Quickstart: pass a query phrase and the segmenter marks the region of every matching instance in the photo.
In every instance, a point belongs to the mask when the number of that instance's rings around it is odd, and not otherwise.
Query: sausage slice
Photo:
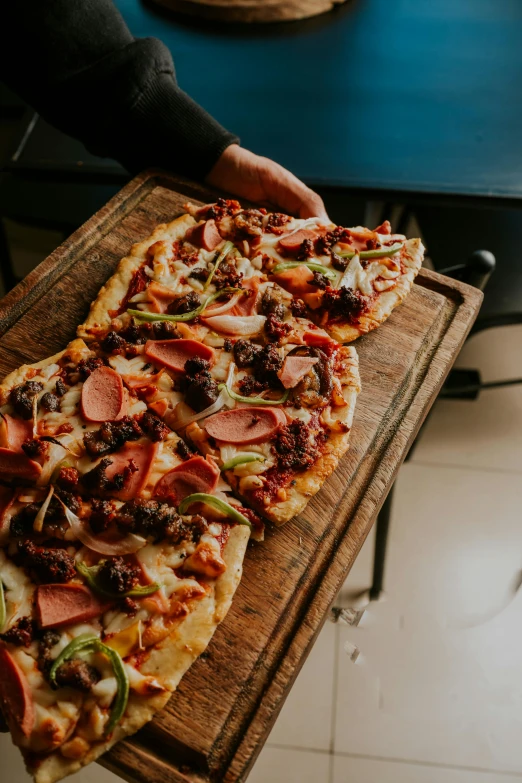
[[[70,624],[87,621],[100,616],[107,608],[107,602],[102,604],[96,596],[84,585],[71,583],[67,584],[53,584],[39,585],[36,590],[36,612],[39,625],[42,629],[59,627]]]
[[[84,420],[92,422],[100,422],[115,421],[121,418],[125,414],[127,399],[125,394],[122,380],[119,374],[110,367],[102,366],[93,371],[82,386],[81,403],[81,410]]]
[[[298,250],[304,240],[310,239],[314,239],[319,236],[317,232],[310,229],[300,229],[292,234],[282,237],[279,241],[279,246],[285,250],[290,251]]]
[[[11,655],[4,644],[0,641],[0,704],[1,710],[15,738],[20,734],[24,737],[29,737],[33,729],[35,717],[34,704],[30,688],[26,678],[20,667]]]
[[[210,251],[214,250],[223,240],[219,233],[214,219],[210,219],[191,228],[187,232],[185,236],[186,241],[190,242],[196,246],[204,249]]]
[[[158,449],[158,443],[154,443],[148,440],[128,442],[117,452],[110,455],[111,464],[106,470],[106,474],[109,479],[113,479],[115,475],[126,471],[127,475],[123,489],[111,493],[112,497],[125,501],[137,496],[147,484],[154,459]]]
[[[6,448],[0,448],[0,475],[7,477],[13,477],[24,478],[29,480],[33,480],[37,479],[42,471],[42,468],[40,464],[30,459],[23,453],[19,453]]]
[[[147,341],[145,345],[145,355],[151,360],[177,372],[184,372],[185,363],[190,358],[199,357],[212,363],[214,356],[214,352],[212,348],[204,344],[192,339],[179,339],[171,340]]]
[[[215,463],[200,456],[195,456],[166,473],[156,485],[153,495],[164,498],[173,496],[178,503],[190,494],[197,493],[206,493],[210,494],[214,492],[218,484],[220,473],[219,469]]]
[[[274,436],[282,424],[281,409],[277,411],[270,408],[258,407],[245,407],[222,412],[212,415],[205,420],[203,425],[208,434],[218,440],[233,444],[252,444],[268,441]]]
[[[280,371],[278,372],[278,376],[285,389],[294,388],[299,382],[319,360],[318,358],[299,356],[287,356]]]

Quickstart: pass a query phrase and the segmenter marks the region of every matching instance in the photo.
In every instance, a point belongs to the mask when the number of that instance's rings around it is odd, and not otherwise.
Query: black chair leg
[[[369,597],[371,601],[376,600],[379,598],[383,588],[387,543],[390,521],[395,483],[391,488],[379,513],[376,523],[376,531],[372,585],[369,592]]]

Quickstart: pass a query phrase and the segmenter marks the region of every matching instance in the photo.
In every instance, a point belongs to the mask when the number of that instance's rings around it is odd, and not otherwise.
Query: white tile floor
[[[291,693],[249,779],[249,783],[514,783],[522,780],[522,591],[517,592],[522,570],[522,387],[484,392],[476,402],[445,401],[437,404],[411,462],[402,469],[397,485],[387,561],[385,599],[370,606],[358,628],[327,623]],[[485,381],[522,375],[522,327],[505,327],[471,338],[458,361],[461,366],[480,367]],[[339,598],[340,605],[350,605],[354,595],[369,587],[374,539],[370,536]],[[28,779],[8,738],[0,738],[1,783],[27,783]],[[117,778],[96,765],[72,778],[79,783],[116,783]],[[355,645],[361,653],[353,664],[347,652]]]

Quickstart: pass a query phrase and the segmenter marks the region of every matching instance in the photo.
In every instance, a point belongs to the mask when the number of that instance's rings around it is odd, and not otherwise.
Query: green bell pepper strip
[[[141,597],[150,595],[156,592],[160,589],[160,585],[156,583],[136,587],[124,593],[115,593],[102,587],[97,580],[98,566],[89,567],[79,561],[76,565],[76,569],[94,591],[108,598],[116,599],[130,597]],[[100,561],[100,565],[104,562],[105,561]]]
[[[178,508],[179,514],[184,514],[191,505],[198,502],[205,503],[213,508],[226,514],[231,519],[239,524],[247,525],[249,528],[253,528],[251,522],[242,514],[236,509],[224,501],[212,495],[205,493],[194,493],[183,499]]]
[[[311,262],[303,261],[295,262],[282,262],[275,266],[271,273],[276,274],[283,271],[301,266],[306,266],[311,270],[320,272],[330,279],[335,279],[336,273],[329,268],[317,262]]]
[[[234,247],[233,242],[227,241],[223,247],[215,263],[206,280],[204,285],[204,289],[207,289],[211,282],[216,271],[221,263]]]
[[[227,392],[231,398],[237,401],[247,403],[251,403],[255,405],[280,405],[287,401],[290,393],[289,389],[285,391],[282,397],[277,400],[270,400],[260,397],[249,397],[243,396],[230,389],[227,384],[223,383],[218,385],[218,390],[226,389]]]
[[[382,247],[377,249],[357,252],[358,251],[349,251],[337,253],[340,257],[350,259],[357,255],[362,259],[373,259],[387,257],[394,255],[402,249],[405,243],[397,243],[388,247]]]
[[[2,632],[6,622],[6,607],[4,590],[1,578],[0,579],[0,632]]]
[[[224,471],[235,468],[240,465],[258,461],[264,461],[265,459],[262,455],[252,454],[245,454],[243,455],[238,455],[232,458],[223,464],[221,470]]]
[[[105,730],[106,735],[110,735],[124,713],[127,705],[129,693],[129,680],[121,656],[114,650],[101,642],[98,637],[87,634],[83,634],[72,640],[56,658],[50,670],[49,677],[50,683],[56,685],[56,673],[61,664],[71,659],[79,653],[100,652],[108,658],[112,666],[117,683],[117,691]]]
[[[187,313],[176,315],[172,315],[156,313],[149,313],[144,311],[132,309],[126,310],[129,314],[142,321],[151,322],[163,321],[176,322],[184,322],[192,320],[203,313],[208,305],[225,294],[230,293],[237,293],[238,289],[232,288],[224,288],[211,294],[194,310]]]

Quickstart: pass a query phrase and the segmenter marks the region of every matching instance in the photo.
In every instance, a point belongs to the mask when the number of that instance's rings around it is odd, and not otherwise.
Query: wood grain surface
[[[423,269],[410,296],[380,329],[357,341],[363,389],[358,400],[350,450],[303,513],[280,529],[268,528],[264,544],[250,543],[244,566],[244,575],[229,615],[217,631],[206,653],[193,665],[164,711],[138,734],[118,744],[101,762],[128,780],[152,783],[211,781],[234,783],[245,780],[319,631],[330,606],[354,562],[406,454],[476,316],[483,295],[475,289]],[[174,219],[187,199],[209,201],[216,195],[195,185],[155,171],[140,174],[9,294],[0,304],[0,377],[22,363],[35,361],[63,348],[86,313],[89,303],[133,243],[146,237],[157,223]]]

